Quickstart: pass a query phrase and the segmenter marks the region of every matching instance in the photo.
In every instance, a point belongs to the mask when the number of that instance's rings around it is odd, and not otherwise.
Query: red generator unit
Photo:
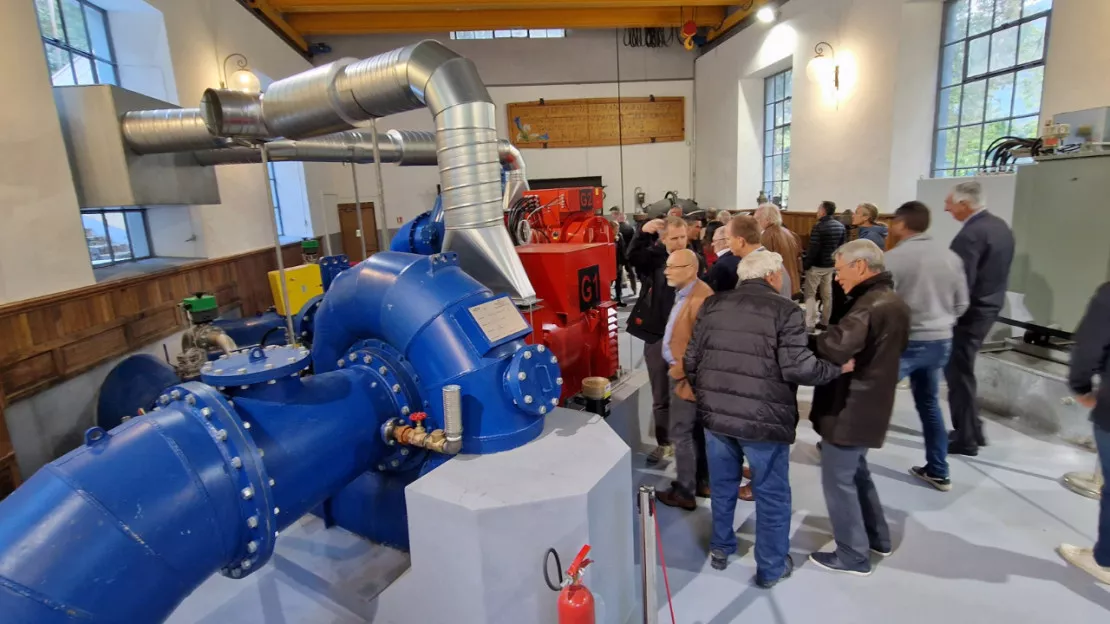
[[[547,346],[559,359],[564,381],[561,397],[563,401],[581,391],[583,379],[590,376],[613,377],[618,372],[619,362],[617,308],[610,298],[610,285],[616,278],[615,249],[613,243],[556,243],[523,245],[516,248],[525,270],[541,301],[530,310],[522,310],[534,330],[528,342]]]
[[[524,191],[523,196],[528,203],[527,220],[531,232],[530,243],[591,243],[614,242],[615,238],[609,221],[602,215],[604,196],[601,186]]]

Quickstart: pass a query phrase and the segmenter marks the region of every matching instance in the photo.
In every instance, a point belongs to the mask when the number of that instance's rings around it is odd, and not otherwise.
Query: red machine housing
[[[619,363],[617,307],[610,299],[610,285],[616,278],[615,249],[612,243],[573,244],[552,243],[518,246],[517,252],[541,302],[525,313],[534,330],[528,342],[547,346],[559,359],[564,381],[561,398],[565,400],[581,391],[582,380],[589,376],[611,377],[617,374]]]
[[[524,197],[531,198],[538,209],[530,214],[529,221],[532,232],[531,243],[591,243],[614,242],[615,238],[610,222],[601,215],[604,197],[601,187],[568,188],[524,191]]]

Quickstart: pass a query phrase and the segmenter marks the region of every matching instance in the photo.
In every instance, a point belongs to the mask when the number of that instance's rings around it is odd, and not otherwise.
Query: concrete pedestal
[[[545,585],[542,566],[547,548],[556,548],[566,568],[583,544],[590,544],[593,563],[583,578],[597,599],[597,623],[625,624],[636,602],[632,522],[633,502],[630,449],[599,416],[560,408],[547,416],[544,432],[537,440],[513,451],[481,456],[459,456],[412,484],[406,489],[411,551],[411,569],[377,597],[374,622],[435,624],[439,623],[536,624],[556,623],[556,594]]]

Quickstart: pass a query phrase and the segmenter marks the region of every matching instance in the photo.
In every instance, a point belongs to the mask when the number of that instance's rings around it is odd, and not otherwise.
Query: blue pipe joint
[[[434,211],[422,213],[412,220],[402,225],[391,241],[390,246],[391,251],[429,255],[440,253],[445,233],[445,227],[442,219],[436,221]],[[440,202],[437,197],[437,208]]]
[[[155,409],[108,432],[95,427],[86,434],[85,444],[42,468],[0,504],[0,618],[3,622],[68,623],[76,620],[103,622],[162,622],[180,602],[217,569],[230,576],[249,574],[271,556],[274,531],[268,473],[253,442],[231,405],[210,387],[194,382],[174,386],[158,399]]]
[[[426,256],[383,251],[336,278],[317,314],[312,355],[316,373],[337,369],[339,361],[365,340],[377,340],[405,358],[427,415],[426,428],[443,428],[442,388],[448,384],[458,384],[462,389],[463,453],[486,453],[512,449],[534,439],[543,430],[542,414],[523,401],[528,392],[521,392],[515,405],[511,388],[506,387],[505,374],[514,354],[526,347],[523,339],[532,333],[532,329],[506,295],[497,296],[458,268],[457,257],[451,253]],[[547,376],[554,381],[559,376],[557,363],[547,362]],[[534,401],[549,395],[529,387]],[[404,369],[392,368],[402,378]]]
[[[513,399],[514,404],[523,411],[539,416],[545,415],[558,404],[562,389],[562,380],[556,357],[542,345],[528,345],[515,353],[506,369],[503,383],[506,391]]]
[[[300,346],[270,345],[264,348],[255,346],[240,350],[204,365],[201,370],[201,379],[204,383],[221,388],[237,386],[241,388],[263,383],[272,384],[284,377],[297,376],[311,364],[308,349]]]
[[[323,296],[319,295],[309,300],[294,317],[294,329],[299,341],[303,344],[311,344],[314,336],[314,320],[320,304],[323,302]]]
[[[337,275],[350,268],[350,262],[348,256],[342,254],[331,256],[326,256],[320,259],[319,264],[321,271],[322,285],[325,292],[329,289],[332,282]]]

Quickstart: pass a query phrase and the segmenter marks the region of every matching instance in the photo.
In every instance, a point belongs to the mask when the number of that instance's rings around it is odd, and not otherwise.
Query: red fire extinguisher
[[[560,592],[558,599],[558,624],[595,624],[595,609],[593,596],[589,589],[580,582],[585,568],[593,561],[587,558],[590,548],[588,544],[583,546],[569,568],[564,578],[562,574],[561,565],[557,552],[553,549],[548,550],[548,556],[554,555],[561,582],[559,587],[553,584],[547,574],[546,559],[544,572],[546,581],[549,587]]]

